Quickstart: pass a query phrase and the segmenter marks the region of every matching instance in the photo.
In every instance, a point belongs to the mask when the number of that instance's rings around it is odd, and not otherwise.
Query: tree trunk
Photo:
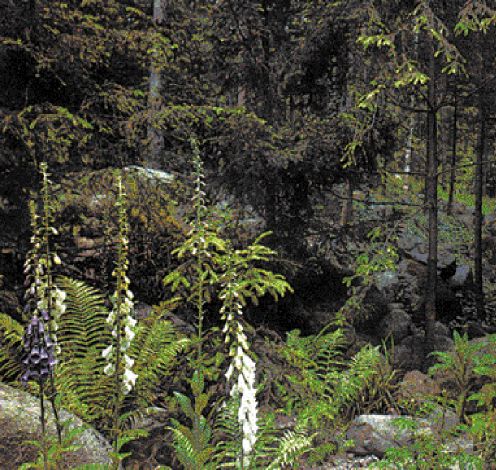
[[[149,151],[145,159],[145,166],[151,168],[160,168],[160,159],[163,147],[163,136],[160,129],[150,123],[147,130],[147,134],[149,142]],[[161,104],[161,70],[152,63],[150,68],[149,91],[149,105],[152,117],[156,113],[160,110]],[[162,0],[153,0],[153,20],[156,25],[160,25],[164,20],[164,11],[162,5]]]
[[[481,319],[484,318],[484,299],[483,284],[482,261],[482,221],[483,217],[482,210],[483,188],[483,163],[485,154],[486,138],[486,112],[483,103],[479,103],[479,128],[476,158],[474,189],[475,195],[474,233],[474,284],[476,305],[477,317]]]
[[[446,188],[446,175],[445,171],[447,167],[448,162],[447,151],[448,148],[446,139],[447,137],[446,128],[447,118],[446,111],[446,107],[440,110],[438,122],[439,140],[438,150],[439,156],[440,174],[439,181],[442,188],[444,191]]]
[[[413,145],[413,134],[414,130],[415,118],[413,114],[410,118],[406,149],[405,152],[404,157],[403,172],[408,173],[412,171],[411,165],[412,161]],[[405,190],[409,190],[409,176],[406,174],[403,177],[404,184],[403,187]],[[415,102],[412,99],[412,108]]]
[[[428,137],[427,144],[426,199],[426,204],[428,216],[428,220],[429,248],[427,266],[427,283],[425,291],[425,323],[427,352],[431,352],[434,345],[434,326],[436,319],[437,275],[438,215],[437,193],[438,173],[437,123],[435,103],[436,97],[436,83],[434,58],[432,56],[431,61],[431,69],[429,85],[429,109],[427,117]]]
[[[457,112],[458,112],[457,101],[457,95],[455,89],[455,100],[453,112],[452,127],[452,149],[451,153],[450,174],[449,191],[447,211],[448,215],[452,215],[452,209],[455,189],[456,181],[456,166],[457,156],[456,152],[457,148],[457,121],[458,117]]]

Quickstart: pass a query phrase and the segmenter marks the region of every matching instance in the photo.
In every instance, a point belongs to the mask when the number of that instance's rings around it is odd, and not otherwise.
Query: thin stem
[[[40,376],[39,380],[40,394],[40,418],[42,438],[42,442],[43,464],[44,470],[48,470],[48,458],[46,446],[46,435],[45,416],[44,395],[44,391],[43,380]]]
[[[117,292],[116,305],[116,321],[115,325],[116,337],[116,343],[115,341],[116,348],[115,371],[114,378],[116,390],[112,422],[113,446],[115,451],[117,451],[117,441],[119,430],[118,423],[121,405],[122,397],[120,378],[121,374],[121,318],[122,296],[122,276],[120,272],[117,279],[117,287],[116,294]],[[119,266],[123,255],[123,250],[122,241],[120,241],[118,254]]]
[[[49,183],[47,168],[44,162],[41,167],[43,178],[43,244],[45,251],[45,267],[46,289],[44,294],[47,299],[47,309],[50,320],[52,319],[53,311],[53,301],[52,297],[53,287],[53,283],[51,265],[50,236],[49,238],[51,217],[50,204]],[[48,394],[55,420],[57,435],[59,444],[61,444],[62,429],[56,404],[56,395],[57,395],[54,378],[53,368],[50,372],[50,389]],[[51,334],[51,326],[49,321],[47,327],[48,334]]]

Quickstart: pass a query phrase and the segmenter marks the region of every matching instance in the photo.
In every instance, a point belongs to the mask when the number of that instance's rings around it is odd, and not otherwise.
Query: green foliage
[[[453,333],[454,347],[453,351],[431,353],[437,358],[438,362],[428,370],[430,374],[442,373],[449,380],[453,381],[456,388],[456,394],[458,398],[457,405],[457,414],[460,419],[464,419],[466,402],[472,385],[472,382],[475,377],[475,368],[477,364],[477,356],[484,344],[469,341],[467,334],[461,335],[456,331]]]
[[[352,275],[343,278],[343,282],[351,291],[347,300],[340,310],[340,315],[344,315],[347,320],[351,322],[358,322],[367,319],[364,314],[362,306],[369,287],[372,285],[376,274],[388,271],[395,271],[398,258],[398,254],[394,244],[397,239],[393,230],[388,230],[384,233],[383,229],[379,227],[375,227],[367,235],[369,242],[367,250],[361,253],[356,257],[354,271]]]
[[[437,374],[454,385],[456,393],[456,408],[458,416],[465,419],[466,424],[460,427],[467,435],[472,437],[479,450],[478,455],[483,462],[492,462],[496,453],[496,449],[494,445],[496,434],[496,415],[494,403],[496,392],[494,381],[496,374],[496,353],[494,336],[489,336],[482,341],[469,341],[466,334],[462,336],[455,331],[454,335],[455,347],[453,351],[432,353],[438,358],[438,363],[431,367],[430,373]],[[465,411],[467,400],[476,401],[479,408],[477,412],[465,417]],[[476,377],[482,377],[486,379],[481,387],[476,393],[472,393]]]
[[[44,435],[40,441],[27,441],[26,444],[35,446],[38,450],[38,456],[36,461],[23,463],[18,470],[57,470],[63,466],[67,457],[80,449],[80,445],[74,443],[80,435],[87,429],[83,426],[79,427],[72,426],[70,422],[62,422],[63,437],[60,443],[56,436]]]
[[[336,437],[343,415],[347,408],[354,403],[367,388],[370,382],[377,373],[377,369],[381,356],[377,348],[367,347],[362,349],[346,364],[343,359],[342,352],[345,341],[343,330],[338,328],[331,332],[323,331],[319,334],[302,338],[297,330],[290,332],[281,352],[292,371],[285,378],[285,383],[279,384],[279,392],[288,412],[296,414],[304,422],[308,422],[309,430],[317,432],[318,445],[314,445],[310,458],[314,461],[322,460],[329,451],[335,450],[335,445],[330,448],[329,444]]]
[[[396,393],[398,389],[399,376],[398,372],[394,367],[394,344],[388,349],[384,342],[380,350],[383,357],[376,363],[375,370],[375,374],[369,378],[365,387],[349,407],[350,415],[354,415],[376,413],[389,413],[393,410],[399,413],[399,405],[396,397]]]
[[[475,401],[481,410],[470,416],[468,431],[473,435],[476,442],[481,450],[482,457],[485,462],[492,462],[496,457],[496,350],[496,336],[492,335],[485,338],[485,341],[480,343],[484,346],[479,349],[480,353],[476,358],[474,370],[475,374],[483,378],[484,383],[478,392],[470,395],[469,400]]]
[[[101,354],[110,339],[110,333],[107,328],[106,320],[108,313],[103,295],[93,288],[80,281],[62,277],[58,281],[67,294],[66,303],[67,309],[60,319],[58,339],[61,349],[59,357],[59,364],[56,371],[57,384],[61,393],[63,406],[82,417],[87,423],[109,417],[108,401],[114,392],[114,387],[109,377],[103,373],[105,361]]]
[[[242,468],[238,457],[242,454],[240,435],[242,434],[238,418],[239,396],[235,395],[224,402],[222,407],[217,414],[214,431],[218,442],[215,447],[215,460],[218,468],[241,468],[248,470],[263,469],[275,470],[288,467],[298,468],[298,458],[311,448],[313,437],[309,434],[306,424],[298,423],[294,430],[287,430],[283,432],[276,427],[276,416],[272,413],[263,414],[258,421],[259,428],[254,453],[249,460],[245,460]]]
[[[0,381],[9,382],[19,380],[22,372],[21,364],[21,360],[23,349],[22,343],[24,331],[23,326],[18,322],[8,315],[0,313]]]
[[[135,361],[134,369],[138,376],[134,391],[136,403],[140,409],[144,409],[157,401],[158,386],[162,380],[167,379],[172,373],[177,355],[189,344],[188,340],[180,336],[175,330],[171,322],[166,320],[159,311],[154,311],[146,318],[138,322],[136,329],[136,335],[129,351],[130,355]]]
[[[214,470],[216,467],[211,459],[215,448],[211,445],[212,434],[212,430],[207,418],[203,414],[208,405],[210,397],[204,390],[205,386],[204,377],[201,371],[195,371],[190,382],[194,398],[191,400],[185,395],[178,392],[174,393],[176,400],[180,407],[183,413],[190,422],[190,427],[182,424],[178,421],[174,419],[171,421],[172,425],[170,429],[173,434],[175,452],[178,459],[185,470],[195,470],[201,468]]]
[[[388,469],[392,467],[408,470],[429,470],[433,469],[446,470],[456,467],[459,468],[467,468],[475,470],[482,470],[483,466],[481,460],[477,456],[467,453],[462,450],[453,451],[453,442],[448,442],[457,434],[445,435],[439,436],[424,427],[419,421],[408,418],[398,418],[395,422],[399,432],[406,432],[411,433],[412,437],[410,444],[406,446],[391,448],[387,450],[384,458],[379,463],[374,464],[372,468]]]

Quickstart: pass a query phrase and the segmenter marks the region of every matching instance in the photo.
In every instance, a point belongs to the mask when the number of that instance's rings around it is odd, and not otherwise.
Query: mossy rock
[[[27,443],[27,441],[39,440],[41,436],[39,413],[40,408],[38,399],[26,392],[4,384],[0,382],[0,468],[4,470],[17,469],[22,463],[35,461],[38,451],[34,445]],[[111,448],[106,440],[94,429],[87,427],[75,440],[74,444],[79,447],[76,451],[64,455],[63,462],[60,468],[76,468],[80,466],[90,465],[94,468],[106,468],[112,463],[109,455]],[[70,421],[69,428],[85,426],[83,421],[62,409],[61,414],[61,421]],[[55,424],[51,410],[47,410],[48,422],[47,429],[49,434],[55,435]]]

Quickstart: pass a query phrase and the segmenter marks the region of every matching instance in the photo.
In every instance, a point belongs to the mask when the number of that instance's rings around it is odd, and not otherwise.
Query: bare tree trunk
[[[476,158],[474,189],[475,195],[474,233],[474,284],[476,305],[476,309],[478,318],[483,318],[484,312],[484,299],[483,284],[482,261],[482,221],[483,217],[482,210],[483,188],[483,163],[485,154],[486,138],[486,112],[483,103],[479,103],[479,128]]]
[[[455,89],[455,100],[453,112],[452,127],[452,147],[450,169],[450,173],[449,192],[447,210],[448,215],[452,215],[452,209],[455,189],[456,181],[456,168],[457,156],[456,152],[457,148],[457,122],[458,116],[457,95]]]
[[[403,171],[406,173],[412,172],[411,166],[412,162],[413,142],[413,136],[415,120],[415,116],[411,114],[409,122],[409,126],[406,149],[404,156],[404,160]],[[403,188],[408,191],[409,187],[409,175],[405,174],[403,178],[404,182]],[[412,106],[413,108],[414,102],[412,98]]]
[[[440,136],[441,144],[442,148],[440,154],[442,172],[441,173],[441,185],[444,191],[447,189],[448,181],[448,172],[449,158],[448,156],[450,148],[449,134],[450,124],[450,109],[446,107],[441,109],[440,116],[441,121],[440,126],[440,130],[441,134]]]
[[[160,158],[163,147],[163,140],[162,131],[152,124],[149,124],[147,131],[148,140],[150,145],[148,154],[145,159],[145,166],[151,168],[159,168],[160,164]],[[161,104],[161,79],[160,70],[152,63],[150,68],[149,89],[149,105],[152,116],[160,110]],[[155,24],[160,25],[164,20],[164,11],[162,5],[162,0],[153,0],[153,20]]]
[[[434,341],[434,327],[436,319],[437,275],[438,221],[437,185],[438,181],[438,159],[437,136],[437,121],[435,104],[436,96],[436,82],[434,57],[431,57],[429,89],[429,110],[427,118],[428,122],[427,158],[426,201],[428,216],[429,246],[427,268],[427,283],[425,291],[425,319],[426,341],[427,348],[429,353],[433,349]]]

